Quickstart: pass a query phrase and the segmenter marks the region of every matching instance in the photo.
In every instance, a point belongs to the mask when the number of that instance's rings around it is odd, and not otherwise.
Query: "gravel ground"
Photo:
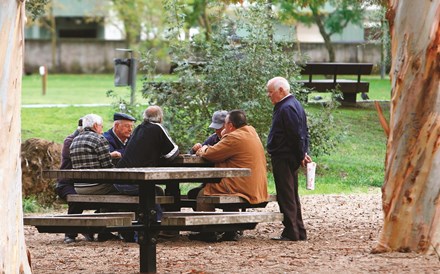
[[[372,194],[342,195],[312,195],[302,196],[303,213],[309,240],[301,242],[276,242],[269,239],[278,236],[282,229],[281,223],[273,223],[259,224],[255,230],[245,231],[243,238],[236,242],[205,243],[188,240],[187,232],[181,232],[180,237],[170,240],[160,240],[157,246],[157,273],[338,273],[440,273],[440,258],[435,255],[425,255],[413,253],[396,253],[370,254],[377,241],[382,223],[381,198],[379,193]],[[95,242],[85,242],[80,235],[77,242],[70,244],[63,244],[63,234],[39,234],[34,227],[25,227],[26,243],[32,255],[32,266],[35,273],[137,273],[139,269],[138,244],[119,241]],[[272,203],[262,210],[271,211],[278,211],[278,204]]]

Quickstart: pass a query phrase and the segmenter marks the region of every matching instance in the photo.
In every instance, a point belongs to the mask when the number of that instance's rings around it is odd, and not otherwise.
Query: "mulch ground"
[[[157,273],[440,273],[440,259],[436,254],[426,255],[414,253],[395,253],[371,254],[371,250],[376,245],[382,223],[381,198],[379,193],[372,194],[344,195],[310,195],[301,197],[304,218],[309,240],[300,242],[275,242],[269,238],[279,235],[282,228],[281,223],[259,224],[255,230],[245,231],[244,236],[237,242],[206,243],[188,240],[187,232],[182,232],[179,237],[169,240],[160,240],[157,246]],[[26,243],[32,254],[32,265],[34,273],[138,273],[139,269],[138,245],[134,243],[126,243],[121,241],[87,242],[79,235],[77,243],[63,244],[63,234],[40,234],[34,227],[25,227]],[[278,211],[277,203],[271,203],[263,210]]]

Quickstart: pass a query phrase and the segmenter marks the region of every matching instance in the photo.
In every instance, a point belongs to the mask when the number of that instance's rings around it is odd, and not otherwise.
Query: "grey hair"
[[[271,87],[272,85],[273,90],[279,90],[280,86],[281,87],[288,93],[290,92],[290,85],[288,81],[285,78],[281,77],[275,77],[270,80],[269,80],[267,84],[267,88]]]
[[[93,128],[93,125],[96,124],[101,125],[103,124],[103,120],[101,116],[94,114],[87,114],[89,115],[85,115],[82,119],[83,128]]]
[[[163,113],[162,109],[158,106],[150,106],[144,111],[143,115],[144,121],[148,122],[161,123],[163,118]]]

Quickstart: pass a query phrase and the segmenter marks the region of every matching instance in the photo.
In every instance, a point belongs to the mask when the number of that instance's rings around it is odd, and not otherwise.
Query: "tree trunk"
[[[22,69],[23,71],[24,31],[25,17],[24,2],[17,0],[0,1],[0,31],[2,39],[0,39],[0,118],[0,163],[0,215],[2,219],[0,223],[0,273],[30,273],[31,271],[27,258],[24,236],[22,204],[21,169],[20,159],[21,87]]]
[[[329,56],[329,62],[334,62],[335,60],[335,54],[332,42],[330,36],[327,32],[323,23],[322,18],[318,11],[318,8],[316,8],[310,5],[309,9],[310,8],[312,12],[314,19],[314,20],[317,25],[321,35],[322,36],[324,40],[324,44],[328,52]]]
[[[390,115],[390,133],[387,145],[385,180],[382,190],[383,198],[384,223],[378,245],[372,252],[401,251],[408,251],[427,252],[440,250],[440,154],[439,150],[440,142],[440,0],[422,1],[389,0],[389,9],[387,15],[390,25],[392,60],[391,76],[392,86],[392,93]]]

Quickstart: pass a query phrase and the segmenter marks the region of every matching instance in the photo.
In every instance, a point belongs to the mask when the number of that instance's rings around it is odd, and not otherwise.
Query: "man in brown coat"
[[[211,196],[212,195],[233,195],[242,197],[252,204],[261,203],[268,200],[266,160],[263,146],[259,137],[255,129],[247,124],[245,113],[240,110],[233,110],[228,113],[225,120],[225,128],[222,134],[221,140],[216,144],[212,146],[204,146],[197,151],[197,155],[215,163],[215,167],[247,168],[251,168],[251,176],[245,177],[223,178],[220,183],[214,184],[215,183],[208,184],[200,191],[199,195]],[[197,205],[197,211],[214,211],[213,205],[201,203]]]

